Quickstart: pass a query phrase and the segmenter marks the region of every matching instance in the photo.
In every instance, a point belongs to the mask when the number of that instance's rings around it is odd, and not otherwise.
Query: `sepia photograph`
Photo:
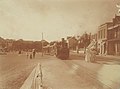
[[[120,0],[0,0],[0,89],[120,89]]]

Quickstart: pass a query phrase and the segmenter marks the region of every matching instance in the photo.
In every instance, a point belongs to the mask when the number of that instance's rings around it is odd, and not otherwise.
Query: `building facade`
[[[108,41],[107,40],[108,45],[108,54],[111,55],[120,55],[120,16],[115,16],[115,18],[113,18],[113,25],[108,28],[108,37],[107,35]]]
[[[112,24],[112,22],[108,22],[108,23],[103,24],[99,26],[97,34],[97,43],[98,41],[97,46],[99,54],[104,55],[106,55],[108,51],[107,50],[107,39],[108,29]]]

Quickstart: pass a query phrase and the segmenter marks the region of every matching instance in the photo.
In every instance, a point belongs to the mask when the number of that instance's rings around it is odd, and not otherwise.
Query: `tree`
[[[90,43],[90,35],[85,32],[82,37],[83,43],[85,49],[85,51],[87,47]]]

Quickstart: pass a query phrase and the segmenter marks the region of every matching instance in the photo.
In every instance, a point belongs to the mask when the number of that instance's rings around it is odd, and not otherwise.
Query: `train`
[[[57,42],[53,43],[55,44],[50,45],[50,44],[46,46],[43,47],[43,53],[47,55],[55,55],[57,58],[62,59],[64,60],[69,59],[69,51],[68,44],[64,39],[63,37],[62,40],[63,41]]]
[[[56,57],[64,60],[69,59],[69,51],[68,44],[64,39],[63,37],[62,40],[62,41],[57,43],[56,46]]]

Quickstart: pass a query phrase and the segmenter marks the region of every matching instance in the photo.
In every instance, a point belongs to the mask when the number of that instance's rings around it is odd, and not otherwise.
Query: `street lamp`
[[[42,57],[43,55],[43,31],[42,33]]]

